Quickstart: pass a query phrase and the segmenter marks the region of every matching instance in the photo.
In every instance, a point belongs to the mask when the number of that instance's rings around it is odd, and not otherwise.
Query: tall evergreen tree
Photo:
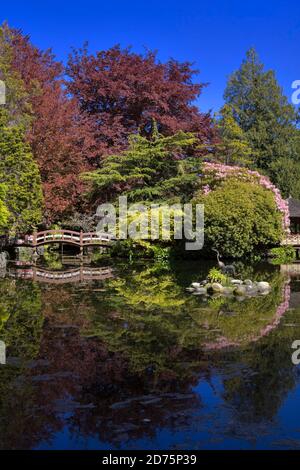
[[[0,234],[8,227],[9,212],[5,203],[5,197],[7,192],[7,188],[4,184],[0,184]]]
[[[245,134],[256,156],[256,167],[267,170],[272,163],[282,156],[292,158],[296,155],[295,132],[295,126],[298,116],[293,106],[289,104],[280,87],[272,70],[266,71],[253,47],[246,53],[246,59],[242,62],[241,67],[230,76],[224,95],[225,102],[232,108],[234,118]]]
[[[12,126],[22,124],[26,129],[26,140],[30,144],[33,155],[39,167],[41,175],[45,200],[44,220],[50,223],[71,215],[75,209],[80,209],[82,201],[83,184],[79,177],[80,173],[91,168],[88,158],[90,154],[91,138],[91,125],[81,115],[74,99],[70,99],[63,85],[63,65],[56,61],[50,50],[43,51],[33,45],[28,37],[19,30],[13,29],[6,24],[0,26],[0,79],[5,81],[8,93],[6,106]]]
[[[11,31],[7,25],[8,24],[3,24],[0,28],[0,79],[5,83],[6,89],[6,98],[5,111],[9,124],[14,125],[22,125],[28,129],[32,118],[32,110],[29,101],[29,96],[27,92],[23,81],[20,74],[12,68],[13,54],[13,50],[9,41],[11,35]],[[1,113],[3,114],[3,107]]]
[[[7,191],[2,191],[2,202],[6,209],[6,216],[4,212],[4,221],[11,233],[26,232],[41,221],[42,213],[42,193],[40,176],[38,167],[33,158],[29,145],[25,142],[24,131],[21,126],[12,126],[7,124],[5,114],[1,112],[0,117],[0,186],[3,184]],[[10,212],[8,217],[7,209]]]
[[[274,183],[281,191],[282,195],[286,198],[290,196],[300,199],[300,162],[290,158],[283,158],[285,157],[279,159],[272,163],[270,167],[270,175]]]
[[[220,112],[220,115],[217,121],[217,128],[221,139],[220,143],[216,145],[217,150],[216,153],[217,159],[223,163],[231,165],[249,166],[253,163],[255,155],[253,150],[252,150],[244,132],[233,117],[232,108],[228,105],[224,105]]]

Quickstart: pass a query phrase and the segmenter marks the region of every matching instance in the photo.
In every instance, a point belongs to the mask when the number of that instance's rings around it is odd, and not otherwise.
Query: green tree
[[[269,170],[271,178],[278,188],[281,190],[283,197],[287,197],[291,196],[296,198],[300,198],[300,162],[289,158],[282,157],[272,163]]]
[[[29,128],[32,118],[32,110],[29,101],[29,96],[25,88],[24,83],[20,74],[12,68],[13,54],[11,43],[14,34],[5,22],[4,24],[0,26],[0,79],[5,82],[6,90],[6,103],[5,108],[1,110],[2,116],[5,112],[7,122],[12,125],[22,125],[27,128]]]
[[[0,184],[0,230],[1,232],[7,228],[9,216],[9,212],[6,206],[5,202],[5,198],[7,191],[6,185]]]
[[[251,148],[245,134],[233,116],[232,108],[228,105],[224,105],[220,113],[220,118],[217,122],[217,128],[222,141],[217,147],[217,159],[223,163],[232,165],[249,166],[253,162],[254,152]]]
[[[295,126],[298,116],[293,106],[289,104],[280,87],[272,70],[265,71],[264,66],[260,61],[255,50],[251,48],[246,55],[246,59],[242,63],[241,67],[230,76],[224,95],[225,102],[232,108],[234,119],[244,132],[251,147],[255,153],[256,165],[260,168],[267,170],[272,163],[282,156],[294,158],[296,150],[296,131]]]
[[[195,137],[190,133],[179,132],[172,136],[165,137],[158,133],[156,125],[150,140],[140,135],[132,135],[129,139],[129,149],[119,154],[106,157],[99,169],[93,172],[87,173],[83,176],[85,180],[92,183],[92,193],[95,200],[100,200],[103,194],[111,201],[120,194],[127,195],[129,201],[165,201],[174,198],[189,198],[199,183],[199,174],[201,167],[201,161],[197,158],[188,157],[189,151],[196,143]]]
[[[273,193],[269,191],[258,184],[243,182],[230,178],[222,183],[219,187],[205,196],[202,194],[194,197],[195,202],[204,203],[205,209],[205,246],[208,248],[217,248],[224,256],[240,258],[252,252],[280,242],[282,234],[282,216],[276,206]]]
[[[3,197],[3,202],[6,206],[9,212],[8,227],[11,233],[15,233],[27,231],[40,222],[42,215],[42,193],[40,176],[38,168],[31,153],[29,145],[25,141],[23,128],[20,126],[10,126],[6,124],[5,119],[2,113],[0,123],[0,184],[4,184],[7,188],[6,194]]]

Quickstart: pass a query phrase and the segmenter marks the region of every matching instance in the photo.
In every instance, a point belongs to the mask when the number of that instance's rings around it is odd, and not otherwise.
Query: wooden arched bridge
[[[93,246],[97,245],[102,246],[109,246],[114,239],[111,234],[107,233],[75,231],[62,229],[60,230],[50,230],[35,232],[31,235],[27,235],[22,239],[18,239],[16,243],[17,246],[24,246],[36,248],[43,245],[56,243],[74,245],[79,247],[82,249],[86,246]]]

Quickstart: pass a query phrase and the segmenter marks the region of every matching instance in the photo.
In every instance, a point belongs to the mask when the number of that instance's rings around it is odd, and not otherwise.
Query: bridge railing
[[[38,232],[33,234],[32,240],[33,244],[39,244],[48,242],[63,241],[74,242],[72,243],[80,244],[81,240],[81,234],[82,233],[69,230],[46,230],[48,231]]]
[[[114,237],[108,233],[88,232],[82,232],[82,240],[83,244],[87,242],[96,241],[94,242],[101,241],[106,241],[108,242],[114,239]]]
[[[59,242],[63,242],[75,244],[82,247],[85,245],[104,243],[108,243],[114,239],[109,233],[89,232],[78,232],[70,230],[47,230],[33,233],[32,235],[26,236],[24,242],[21,239],[19,244],[27,243],[33,246],[37,246],[42,244]]]

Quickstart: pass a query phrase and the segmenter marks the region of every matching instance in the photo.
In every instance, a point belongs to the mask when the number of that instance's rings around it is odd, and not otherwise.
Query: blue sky
[[[108,48],[117,43],[126,46],[130,45],[134,51],[141,52],[146,48],[158,50],[158,59],[164,61],[171,57],[180,60],[191,60],[200,71],[199,80],[210,83],[198,101],[200,109],[217,111],[222,104],[222,96],[228,75],[238,67],[248,48],[255,45],[265,66],[275,70],[277,77],[285,92],[291,98],[291,82],[300,78],[300,2],[287,0],[261,1],[236,1],[166,0],[141,0],[105,1],[87,0],[80,2],[65,0],[23,1],[16,0],[1,4],[1,20],[7,20],[11,26],[19,28],[31,36],[33,42],[41,48],[51,47],[59,60],[65,61],[72,46],[79,47],[87,40],[91,51]]]

